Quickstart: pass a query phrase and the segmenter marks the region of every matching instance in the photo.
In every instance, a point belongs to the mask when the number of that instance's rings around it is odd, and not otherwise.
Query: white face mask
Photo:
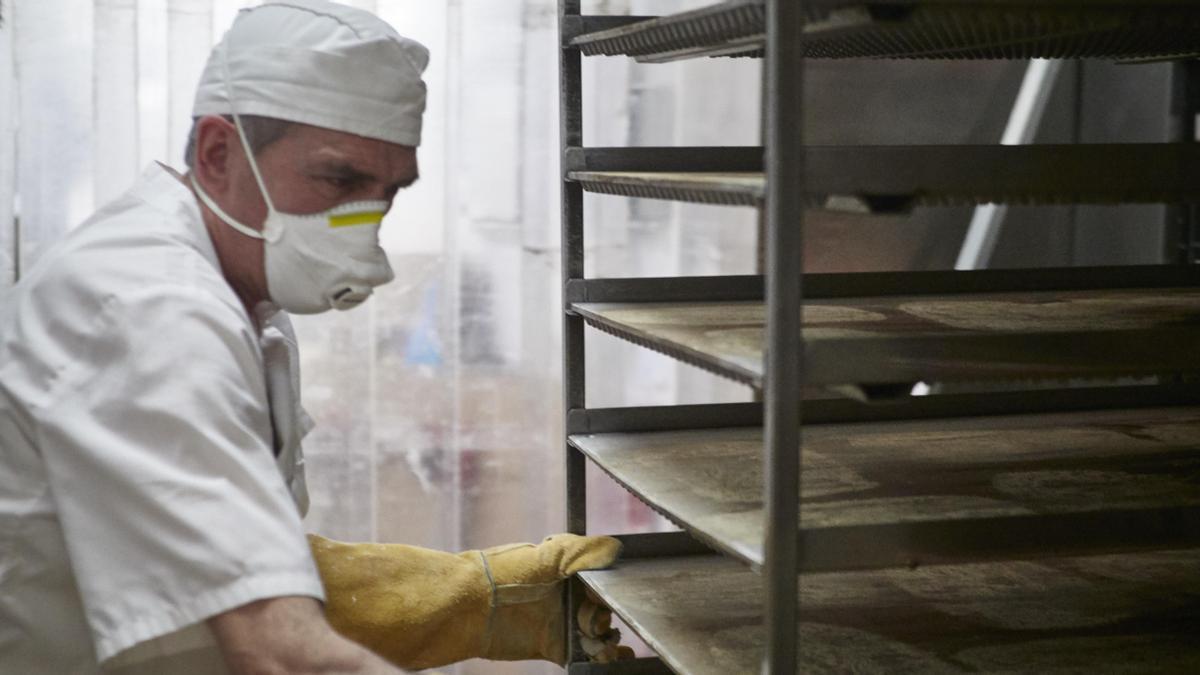
[[[221,220],[239,232],[265,241],[265,268],[270,299],[284,311],[299,314],[314,314],[332,309],[347,310],[360,304],[370,296],[374,287],[390,282],[395,277],[385,253],[379,243],[379,228],[390,203],[384,201],[366,201],[344,204],[323,212],[303,215],[279,212],[274,206],[235,108],[234,122],[254,177],[268,209],[268,214],[260,232],[232,218],[200,187],[193,174],[190,180],[201,201]],[[223,48],[223,67],[229,99],[233,108],[234,97],[228,73],[227,54]]]
[[[239,232],[265,241],[265,262],[268,290],[271,300],[283,310],[298,314],[320,313],[332,309],[345,310],[357,306],[370,296],[374,287],[387,283],[395,277],[385,253],[379,245],[379,227],[389,204],[383,201],[368,201],[344,204],[324,212],[306,215],[283,213],[275,209],[259,176],[254,160],[249,158],[267,204],[268,215],[260,232],[232,218],[201,188],[193,174],[192,183],[199,198],[217,217]]]

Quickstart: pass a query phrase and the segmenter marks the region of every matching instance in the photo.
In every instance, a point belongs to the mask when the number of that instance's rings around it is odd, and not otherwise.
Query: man
[[[154,165],[127,194],[100,210],[45,256],[0,305],[0,674],[122,673],[401,673],[359,642],[405,667],[419,668],[471,657],[564,659],[560,581],[577,570],[607,566],[617,553],[610,538],[552,537],[543,543],[455,555],[394,545],[348,545],[304,536],[300,520],[307,503],[300,441],[311,425],[299,404],[297,362],[288,313],[354,308],[393,277],[377,231],[397,192],[416,181],[427,51],[368,13],[320,0],[288,0],[244,10],[211,56],[197,93],[186,177]],[[603,619],[589,633],[611,639]]]

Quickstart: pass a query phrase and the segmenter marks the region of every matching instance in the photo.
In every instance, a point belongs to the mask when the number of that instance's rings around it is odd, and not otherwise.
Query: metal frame
[[[560,64],[560,152],[565,158],[567,148],[581,146],[583,141],[582,98],[582,56],[579,50],[568,45],[570,32],[582,30],[581,0],[559,0]],[[584,230],[583,191],[580,185],[566,180],[566,167],[562,166],[562,216],[561,228],[562,276],[565,289],[567,282],[584,278]],[[581,317],[564,312],[563,323],[563,392],[564,419],[572,410],[585,407],[584,323]],[[586,534],[586,457],[564,441],[566,481],[566,530],[574,534]],[[568,663],[585,660],[578,636],[576,610],[580,603],[579,589],[572,583],[564,600],[565,624]]]
[[[1197,3],[1179,0],[1148,3],[1131,0],[960,0],[939,2],[930,7],[913,0],[889,0],[864,3],[860,0],[813,0],[806,4],[805,55],[811,58],[995,58],[1166,57],[1195,54],[1200,44],[1188,27],[1197,15]],[[763,57],[767,44],[766,0],[714,0],[714,4],[682,13],[617,24],[590,33],[574,35],[571,43],[590,56],[628,56],[642,62],[657,63],[703,56]],[[1137,10],[1149,4],[1165,15],[1138,14]]]
[[[1197,388],[1184,386],[1135,386],[940,396],[871,402],[804,400],[801,386],[804,350],[800,328],[802,299],[975,292],[1200,286],[1200,274],[1193,268],[1165,267],[804,276],[799,265],[805,206],[851,208],[870,212],[903,211],[916,203],[947,204],[1003,200],[1054,203],[1200,200],[1200,193],[1185,179],[1200,172],[1200,153],[1193,144],[1195,117],[1181,125],[1192,138],[1174,138],[1174,144],[1014,148],[1010,147],[806,148],[795,120],[801,118],[806,21],[821,17],[819,40],[855,39],[862,27],[858,0],[741,0],[726,5],[762,6],[765,25],[764,132],[762,148],[588,148],[583,145],[581,47],[600,44],[598,31],[618,39],[637,32],[639,20],[667,27],[676,21],[651,17],[590,17],[581,15],[581,0],[560,0],[560,37],[564,351],[564,424],[568,434],[763,425],[764,493],[763,601],[766,644],[763,673],[790,675],[797,672],[800,568],[837,566],[847,550],[798,545],[801,417],[807,422],[882,420],[1143,406],[1198,401]],[[761,403],[588,410],[584,393],[584,321],[576,304],[694,301],[765,301],[767,316],[764,397]],[[604,181],[579,182],[585,172],[678,172],[763,173],[762,187],[756,195],[744,192],[733,201],[763,207],[767,272],[761,276],[655,279],[586,279],[583,267],[583,191]],[[991,523],[984,537],[943,528],[921,543],[936,553],[944,535],[992,548],[1006,536],[1011,547],[1043,550],[1056,537],[1079,529],[1084,515],[1068,522],[1046,521],[1042,538],[1036,542],[1013,535],[1012,523]],[[707,549],[687,533],[622,537],[627,558],[691,555]],[[585,456],[566,442],[567,530],[586,534]],[[621,665],[571,664],[571,673],[663,672],[661,661],[649,660]],[[903,20],[913,0],[879,0],[871,4],[870,22]],[[1130,6],[1130,0],[1048,0],[1035,4],[1068,10]],[[1190,510],[1164,514],[1164,524],[1187,527],[1187,539],[1200,532],[1200,517]],[[1133,521],[1117,528],[1122,540],[1134,547],[1154,534]],[[710,53],[717,55],[744,51],[746,36],[737,36]],[[902,563],[886,542],[874,541],[876,557]],[[580,659],[572,610],[568,627],[572,662]],[[1160,0],[1156,6],[1196,9],[1198,0]],[[1031,0],[988,0],[996,8],[1030,7]],[[678,198],[691,188],[668,187],[660,196]],[[665,56],[692,57],[699,53],[685,46]],[[945,6],[968,7],[974,0],[946,0]],[[604,191],[628,196],[639,193],[618,186]],[[571,610],[578,596],[577,587],[567,598]],[[879,535],[867,532],[855,547]],[[900,163],[911,170],[892,171]]]
[[[620,535],[616,537],[622,544],[622,559],[628,560],[712,554],[713,550],[686,533],[682,532],[659,533]]]
[[[729,404],[712,404],[572,410],[568,416],[567,435],[598,433],[687,429],[704,429],[762,425],[763,409],[761,403],[733,403]]]
[[[1115,287],[1138,289],[1200,286],[1200,268],[1177,265],[1139,265],[1127,266],[986,270],[808,274],[804,276],[805,296],[809,300],[863,297],[877,297],[990,292],[1019,292],[1096,290]],[[762,301],[765,297],[765,276],[747,275],[718,277],[618,278],[572,279],[567,282],[564,295],[568,312],[575,303],[713,302]]]
[[[796,497],[799,485],[800,322],[801,272],[794,263],[800,256],[800,223],[804,213],[802,191],[772,189],[767,195],[767,228],[771,242],[766,283],[772,314],[770,329],[773,348],[772,378],[762,415],[770,437],[763,450],[771,468],[767,480],[769,537],[764,607],[770,633],[764,671],[784,675],[796,671],[797,590],[796,537],[799,515]],[[766,166],[769,185],[799,185],[802,178],[803,140],[790,122],[800,114],[802,63],[796,43],[803,27],[803,3],[792,0],[770,0],[768,4],[770,35],[766,84],[768,115],[765,137],[765,162],[762,149],[737,149],[715,153],[680,151],[672,159],[708,161],[700,155],[715,156],[733,166]],[[583,283],[583,187],[567,177],[583,161],[601,161],[605,151],[588,153],[582,149],[582,90],[581,51],[571,42],[589,23],[581,14],[581,0],[559,0],[562,173],[562,237],[564,310],[568,309],[575,290]],[[564,411],[567,428],[576,423],[585,405],[583,317],[564,311]],[[569,532],[586,534],[586,461],[583,454],[566,443],[567,523]],[[579,660],[574,613],[577,592],[567,598],[570,661]],[[746,289],[758,290],[760,279],[744,280]],[[742,407],[737,416],[751,411]]]
[[[766,270],[767,284],[766,372],[770,374],[766,381],[764,403],[764,625],[767,635],[763,671],[775,675],[795,674],[798,658],[799,592],[797,533],[801,516],[799,507],[802,380],[801,302],[802,298],[802,235],[805,212],[806,152],[801,124],[795,122],[804,118],[802,37],[808,0],[767,0],[767,39],[764,81],[765,103],[764,145],[767,186],[765,217],[767,240]]]
[[[804,400],[805,424],[836,424],[1024,414],[1200,405],[1200,384],[1130,384],[1122,386],[1057,388],[904,397],[867,403],[845,398]],[[760,426],[763,418],[763,403],[735,403],[572,410],[568,417],[567,435],[664,431]]]
[[[683,171],[712,172],[762,172],[764,164],[764,149],[760,147],[723,146],[719,147],[570,147],[566,149],[565,168],[566,172],[593,171]]]
[[[567,666],[567,675],[672,675],[673,671],[658,658],[648,658],[629,661],[620,661],[606,664],[590,663],[572,663]]]

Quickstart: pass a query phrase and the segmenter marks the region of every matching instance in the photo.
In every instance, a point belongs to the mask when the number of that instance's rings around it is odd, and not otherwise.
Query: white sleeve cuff
[[[225,586],[201,593],[178,604],[149,611],[136,620],[120,627],[110,635],[99,636],[96,645],[97,659],[102,664],[139,644],[170,634],[251,602],[275,597],[294,596],[310,597],[325,602],[324,591],[319,578],[310,572],[283,572],[242,578]],[[192,647],[196,645],[180,645],[181,649],[187,646]]]

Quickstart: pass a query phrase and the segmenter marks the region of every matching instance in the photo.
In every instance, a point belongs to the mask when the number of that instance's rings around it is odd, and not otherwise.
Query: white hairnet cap
[[[197,92],[192,116],[234,114],[263,116],[312,125],[409,146],[419,146],[427,90],[421,76],[428,63],[428,51],[423,45],[399,35],[391,26],[369,12],[323,0],[283,0],[242,10],[208,59]]]

